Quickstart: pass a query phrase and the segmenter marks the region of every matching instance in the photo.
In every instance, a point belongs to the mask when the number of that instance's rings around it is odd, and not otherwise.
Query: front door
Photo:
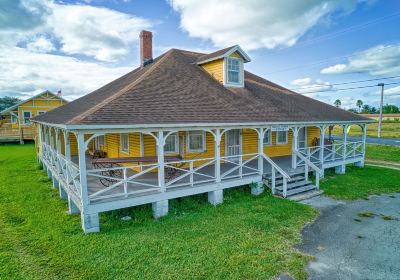
[[[238,129],[234,129],[226,132],[226,154],[227,156],[231,156],[240,155],[241,151],[240,130]]]
[[[301,149],[306,147],[307,145],[307,138],[306,127],[304,127],[300,129],[298,135],[298,148]]]

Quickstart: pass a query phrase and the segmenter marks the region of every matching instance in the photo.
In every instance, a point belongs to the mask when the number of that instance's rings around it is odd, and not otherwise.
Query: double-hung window
[[[241,68],[241,63],[240,59],[236,58],[228,57],[227,60],[227,83],[230,84],[241,84],[241,72],[240,74]]]
[[[287,144],[288,142],[288,131],[277,131],[276,134],[276,144]]]
[[[104,141],[105,143],[104,139],[105,141],[104,135],[102,135],[95,138],[95,149],[98,150],[103,150],[104,148]],[[122,148],[122,145],[121,146]]]
[[[176,133],[172,133],[166,138],[164,148],[164,153],[170,154],[174,154],[178,153],[178,148],[179,144],[178,141],[178,134]]]
[[[204,131],[198,130],[194,131],[188,131],[187,136],[187,151],[190,152],[203,152],[205,149],[205,138]]]
[[[271,131],[269,128],[265,133],[264,135],[263,142],[264,145],[271,145],[272,141],[271,140],[272,136],[271,138]]]
[[[129,153],[129,134],[125,133],[120,135],[120,150],[125,153]]]
[[[11,115],[11,122],[13,123],[17,123],[18,121],[18,117],[16,115],[12,114]]]
[[[26,124],[30,124],[31,122],[30,120],[32,116],[32,112],[30,111],[23,111],[23,123]]]

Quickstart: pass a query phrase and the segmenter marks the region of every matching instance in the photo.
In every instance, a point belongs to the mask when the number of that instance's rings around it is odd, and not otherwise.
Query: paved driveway
[[[311,279],[400,279],[400,194],[393,195],[371,196],[369,200],[346,201],[337,201],[321,196],[310,199],[302,202],[313,206],[320,210],[321,214],[316,221],[303,229],[303,243],[297,247],[304,253],[315,256],[316,260],[309,264],[308,269]]]

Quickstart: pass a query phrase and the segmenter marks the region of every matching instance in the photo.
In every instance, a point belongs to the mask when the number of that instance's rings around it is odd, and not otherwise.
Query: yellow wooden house
[[[35,131],[32,125],[31,118],[45,113],[67,103],[66,100],[49,91],[45,91],[23,101],[0,112],[1,117],[0,126],[0,140],[19,140],[23,142],[23,140],[34,140],[35,135]]]
[[[156,58],[152,58],[152,33],[144,31],[140,34],[141,44],[141,65],[136,69],[99,89],[33,120],[38,124],[39,138],[39,157],[62,198],[68,199],[69,213],[81,213],[82,227],[85,232],[99,232],[99,212],[152,203],[155,218],[168,214],[168,200],[207,192],[209,202],[215,205],[223,202],[223,189],[251,184],[252,195],[262,194],[266,185],[274,195],[286,197],[319,193],[319,180],[326,168],[334,168],[337,173],[345,174],[346,164],[364,165],[366,124],[372,120],[309,98],[278,85],[245,70],[245,65],[251,61],[250,57],[237,45],[208,54],[172,49]],[[347,140],[347,133],[350,126],[359,126],[363,132],[362,141],[352,142]],[[343,132],[343,139],[331,139],[330,132],[334,126],[339,126]]]

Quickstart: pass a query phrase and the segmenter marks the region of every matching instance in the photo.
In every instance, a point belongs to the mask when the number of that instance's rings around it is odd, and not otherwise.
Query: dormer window
[[[224,49],[220,50],[210,54],[206,54],[199,57],[196,64],[203,66],[201,67],[206,71],[215,79],[227,87],[244,87],[244,64],[251,61],[249,56],[237,45]]]
[[[240,66],[241,62],[240,59],[236,58],[228,57],[227,60],[227,83],[230,84],[240,84],[240,71],[241,67]]]

